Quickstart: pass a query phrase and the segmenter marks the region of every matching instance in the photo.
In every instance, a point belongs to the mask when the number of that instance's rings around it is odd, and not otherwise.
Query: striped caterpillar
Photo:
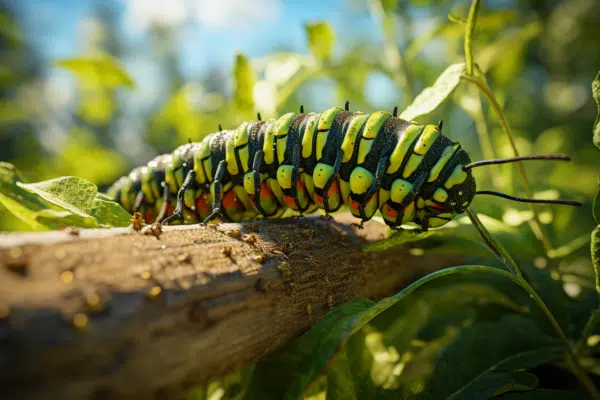
[[[107,192],[129,212],[141,211],[146,221],[205,223],[215,219],[237,222],[258,218],[280,218],[288,208],[305,215],[321,208],[327,216],[345,204],[362,223],[371,219],[378,210],[387,224],[392,228],[411,222],[423,230],[444,225],[466,210],[476,194],[495,195],[517,201],[577,205],[573,201],[523,199],[492,191],[476,191],[476,184],[470,169],[480,166],[535,159],[570,160],[564,155],[531,156],[473,162],[461,145],[442,134],[442,121],[437,125],[421,125],[398,118],[396,108],[392,113],[381,111],[370,114],[350,111],[347,102],[345,109],[335,107],[320,113],[289,112],[276,120],[260,120],[242,123],[236,130],[223,130],[206,136],[201,142],[184,144],[171,154],[158,156],[145,166],[136,168],[127,176],[119,179]]]

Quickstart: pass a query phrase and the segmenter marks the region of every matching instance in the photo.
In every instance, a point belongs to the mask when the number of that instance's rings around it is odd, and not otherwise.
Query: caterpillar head
[[[419,225],[425,230],[444,225],[466,211],[476,194],[476,182],[470,171],[464,169],[471,161],[467,153],[456,144],[457,149],[447,161],[438,177],[433,182],[425,183],[417,195],[415,202],[416,210],[413,222]]]
[[[558,155],[522,156],[512,158],[493,160],[485,160],[473,163],[465,150],[459,149],[450,157],[446,167],[450,173],[442,173],[429,187],[425,187],[419,194],[416,201],[416,211],[413,221],[421,226],[423,230],[442,226],[466,211],[475,196],[484,194],[496,196],[519,202],[550,204],[559,204],[575,206],[581,206],[580,202],[565,200],[553,200],[527,199],[511,196],[504,193],[491,191],[476,191],[476,182],[471,172],[472,168],[488,165],[509,163],[528,160],[560,160],[567,161],[571,159],[566,155]]]

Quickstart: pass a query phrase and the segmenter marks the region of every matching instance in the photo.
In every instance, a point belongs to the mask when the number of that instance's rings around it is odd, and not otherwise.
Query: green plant
[[[472,265],[453,267],[428,275],[395,295],[377,303],[364,299],[354,299],[335,309],[279,353],[228,377],[190,391],[190,398],[207,398],[219,393],[226,398],[324,398],[457,398],[599,398],[596,388],[600,367],[597,351],[600,285],[600,225],[591,234],[592,264],[584,251],[589,239],[589,214],[538,207],[522,210],[477,203],[478,214],[471,209],[467,216],[428,233],[402,232],[364,249],[369,252],[408,243],[415,255],[425,251],[436,254],[460,253],[472,260]],[[512,157],[527,149],[542,153],[564,149],[577,155],[574,168],[559,170],[544,166],[528,167],[529,177],[522,165],[487,171],[489,178],[480,180],[497,188],[523,189],[528,197],[536,197],[535,184],[555,186],[555,191],[573,191],[584,197],[593,196],[589,177],[597,175],[597,169],[586,164],[585,158],[595,161],[598,153],[587,144],[590,136],[574,135],[579,126],[589,130],[589,107],[571,108],[569,95],[562,104],[555,87],[568,92],[566,84],[543,86],[553,109],[530,95],[524,64],[541,65],[525,52],[530,45],[553,61],[546,66],[555,80],[575,81],[570,68],[587,78],[585,65],[595,62],[595,31],[585,26],[585,1],[557,2],[534,16],[521,17],[518,10],[488,9],[475,0],[468,11],[455,8],[446,20],[402,48],[395,41],[399,29],[397,14],[412,24],[401,1],[370,1],[371,12],[383,28],[383,50],[357,45],[341,57],[333,56],[337,39],[332,29],[323,21],[306,25],[311,56],[281,51],[254,61],[236,54],[233,100],[192,83],[181,86],[149,118],[147,141],[159,151],[170,150],[190,137],[196,141],[221,123],[235,126],[259,109],[265,118],[279,114],[283,109],[298,109],[303,85],[322,80],[335,81],[337,100],[349,100],[358,107],[374,109],[363,90],[368,74],[377,73],[399,89],[402,118],[413,119],[443,115],[447,126],[464,133],[465,143],[480,143],[468,149],[489,159],[500,153]],[[98,194],[95,185],[73,178],[27,185],[13,167],[4,163],[0,204],[22,221],[2,228],[40,230],[70,225],[93,226],[121,226],[127,223],[125,211]],[[431,39],[443,39],[449,55],[443,61],[447,67],[441,72],[418,57]],[[593,142],[598,146],[600,131],[600,75],[592,85],[599,112],[593,127]],[[574,22],[579,30],[559,42],[556,21]],[[187,99],[200,91],[210,99],[211,107],[195,109]],[[120,68],[112,69],[118,86],[131,84]],[[592,207],[596,225],[600,223],[600,191]],[[455,114],[466,114],[474,124],[466,126]],[[88,194],[81,204],[72,201],[81,190]],[[456,56],[464,43],[464,63]],[[565,287],[576,287],[580,292],[567,294]],[[112,96],[113,85],[100,90]],[[58,183],[67,190],[63,193],[54,191]],[[570,36],[580,38],[580,44],[568,41]],[[435,82],[418,93],[416,88]],[[435,2],[423,1],[433,8]]]

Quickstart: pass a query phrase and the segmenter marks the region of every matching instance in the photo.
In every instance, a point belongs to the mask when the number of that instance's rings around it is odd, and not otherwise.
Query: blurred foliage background
[[[36,0],[21,2],[3,0],[0,6],[0,94],[0,159],[15,164],[30,182],[68,175],[86,178],[104,188],[128,170],[191,139],[196,141],[219,127],[231,128],[261,112],[266,119],[303,106],[316,112],[348,100],[353,108],[367,112],[379,109],[405,108],[423,88],[431,84],[449,64],[462,61],[464,21],[470,4],[465,1],[386,1],[343,0],[329,2],[307,1],[301,6],[292,1],[263,0],[255,4],[232,0],[215,5],[203,0],[161,2],[156,0],[60,1]],[[474,46],[475,60],[488,77],[489,83],[504,108],[522,154],[564,152],[573,156],[574,163],[531,163],[526,166],[534,190],[548,197],[567,197],[585,201],[585,208],[539,207],[552,245],[564,244],[593,228],[589,210],[597,184],[595,167],[596,150],[588,145],[595,109],[589,87],[600,61],[596,43],[600,33],[600,14],[593,12],[598,3],[593,0],[536,1],[532,0],[486,1],[478,22]],[[475,160],[513,155],[493,113],[473,87],[463,83],[447,102],[431,114],[418,119],[422,122],[444,119],[445,134],[461,142]],[[74,74],[57,64],[57,60],[107,56],[115,57],[136,84],[131,86],[101,78],[92,71]],[[516,195],[523,194],[514,166],[507,165],[477,170],[478,188],[500,189]],[[478,198],[473,207],[516,227],[532,216],[528,208],[497,199]],[[1,229],[14,222],[2,217]]]
[[[336,0],[332,2],[264,0],[252,4],[234,0],[213,3],[202,0],[112,0],[108,1],[50,0],[13,1],[0,1],[0,159],[15,164],[29,182],[70,175],[86,178],[104,189],[128,170],[191,139],[195,142],[221,125],[229,129],[260,112],[266,119],[303,106],[316,112],[349,100],[352,108],[367,112],[399,106],[401,111],[451,63],[463,61],[463,32],[469,1]],[[522,154],[564,152],[573,156],[574,163],[531,163],[526,166],[534,190],[544,196],[574,198],[585,202],[584,208],[540,207],[541,217],[554,248],[593,229],[589,208],[597,186],[595,166],[596,150],[588,145],[595,109],[589,88],[600,61],[597,48],[600,26],[596,0],[501,0],[485,2],[476,28],[474,56],[503,107]],[[443,120],[446,134],[462,143],[474,160],[513,155],[489,104],[472,87],[464,83],[443,105],[429,115],[419,118],[420,122]],[[59,60],[113,56],[135,82],[110,81],[91,71],[75,74],[60,66]],[[503,190],[516,195],[524,194],[514,166],[507,165],[476,170],[478,187]],[[476,209],[516,227],[531,218],[530,209],[498,199],[480,198],[473,203]],[[0,229],[14,228],[17,222],[2,213]]]

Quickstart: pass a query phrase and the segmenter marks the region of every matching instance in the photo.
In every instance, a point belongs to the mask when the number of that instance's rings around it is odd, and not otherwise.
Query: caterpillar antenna
[[[530,160],[551,160],[570,161],[571,159],[568,155],[560,154],[554,155],[545,155],[523,156],[502,159],[490,160],[484,160],[471,163],[464,166],[462,170],[467,170],[478,167],[488,165],[502,164]]]
[[[398,108],[396,105],[393,110],[393,117],[397,117],[398,115]]]
[[[350,111],[349,102],[350,101],[346,101],[344,109],[346,110],[344,111]]]
[[[509,195],[504,193],[492,191],[477,191],[475,195],[490,195],[499,197],[507,199],[514,201],[526,203],[554,204],[566,205],[573,206],[580,206],[583,204],[577,201],[563,200],[536,199],[530,199],[517,197]]]

